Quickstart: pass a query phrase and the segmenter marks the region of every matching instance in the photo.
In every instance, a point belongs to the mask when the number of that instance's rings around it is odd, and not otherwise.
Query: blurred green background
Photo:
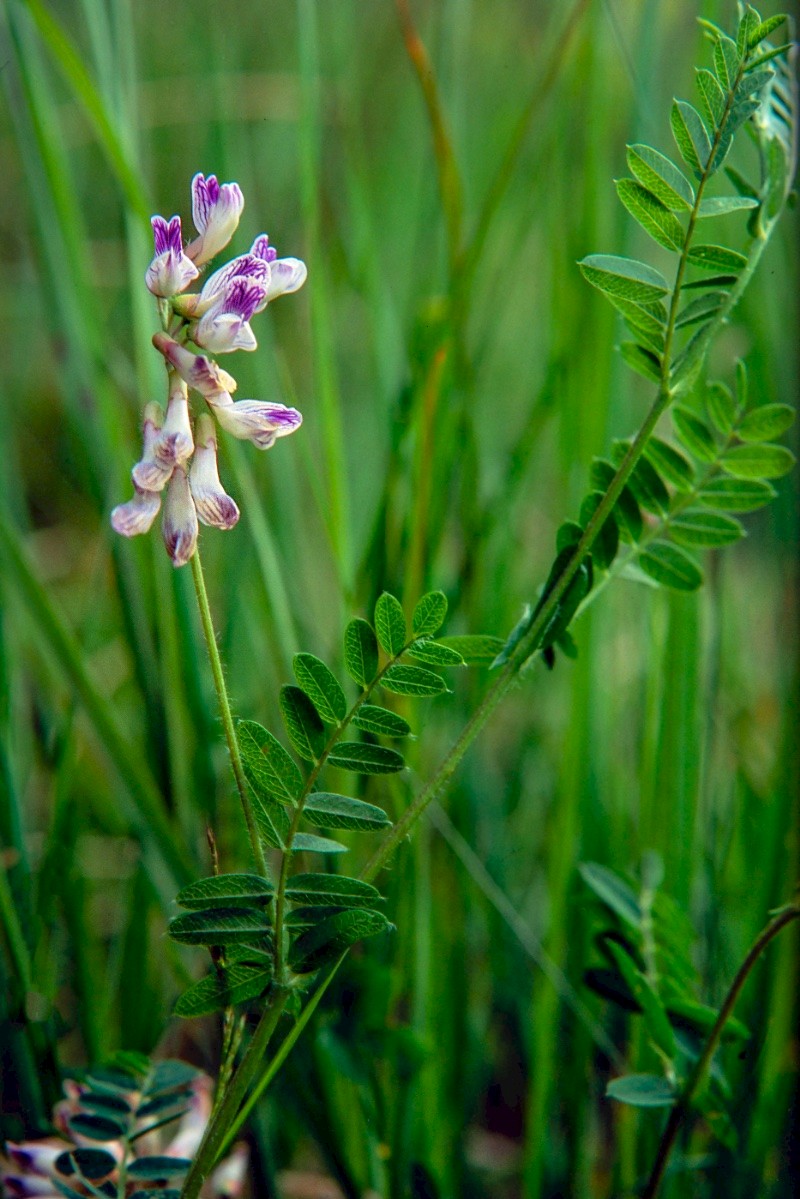
[[[670,153],[668,109],[707,57],[691,0],[412,0],[411,9],[433,66],[454,155],[443,211],[430,120],[391,0],[243,0],[228,6],[204,0],[3,0],[0,30],[0,241],[4,343],[0,437],[0,855],[0,960],[4,1133],[41,1132],[59,1088],[58,1064],[74,1068],[121,1048],[182,1053],[213,1069],[217,1042],[213,1025],[166,1023],[174,997],[201,963],[163,937],[176,886],[208,868],[205,826],[212,823],[226,864],[247,862],[188,573],[170,567],[157,531],[130,544],[112,536],[107,513],[129,495],[141,408],[163,390],[153,301],[142,280],[152,253],[149,213],[190,215],[189,179],[198,170],[241,183],[247,205],[232,250],[243,253],[258,232],[309,265],[308,285],[258,318],[259,352],[223,362],[239,378],[239,395],[297,404],[304,428],[269,454],[223,440],[221,475],[244,513],[234,531],[202,533],[204,562],[235,710],[280,731],[276,695],[298,647],[340,664],[340,628],[387,586],[411,604],[426,586],[443,587],[451,602],[448,631],[506,634],[547,574],[559,521],[576,513],[593,456],[638,427],[651,390],[618,360],[615,317],[574,265],[586,252],[646,252],[613,193],[627,142],[646,140]],[[293,1163],[322,1162],[348,1196],[607,1196],[632,1188],[652,1156],[660,1117],[617,1107],[601,1097],[611,1074],[656,1067],[638,1030],[581,986],[593,930],[576,863],[591,859],[637,876],[645,850],[664,858],[666,890],[691,918],[702,998],[717,1004],[768,910],[787,900],[797,875],[796,476],[788,477],[772,507],[747,519],[747,541],[706,561],[707,587],[687,596],[616,583],[578,625],[579,660],[527,675],[463,765],[445,806],[400,854],[385,883],[398,934],[357,952],[255,1121],[260,1194],[279,1194],[274,1177]],[[739,1151],[710,1150],[706,1169],[673,1185],[673,1195],[790,1195],[796,1097],[796,937],[788,933],[756,971],[739,1009],[755,1036],[731,1067]],[[745,355],[754,388],[772,401],[794,402],[797,366],[796,221],[790,215],[712,359],[724,379]],[[387,795],[396,812],[440,759],[486,685],[482,670],[459,676],[454,696],[419,704],[412,776]],[[702,15],[731,24],[732,4],[702,3]],[[727,245],[744,234],[731,216]]]

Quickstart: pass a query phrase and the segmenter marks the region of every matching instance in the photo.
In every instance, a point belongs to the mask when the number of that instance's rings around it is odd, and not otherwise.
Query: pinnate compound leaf
[[[378,598],[375,609],[375,626],[379,643],[389,657],[396,657],[406,645],[407,629],[405,616],[400,602],[391,593],[385,592]]]
[[[607,1085],[606,1096],[629,1105],[639,1107],[673,1107],[677,1100],[677,1092],[673,1084],[661,1076],[649,1074],[631,1074],[614,1079]]]
[[[737,520],[721,513],[689,509],[671,519],[670,528],[673,539],[680,544],[692,546],[718,547],[734,543],[745,535],[745,530]]]
[[[761,406],[750,411],[741,422],[736,431],[739,438],[746,442],[758,442],[767,441],[782,434],[795,422],[795,411],[790,405],[774,403]]]
[[[675,100],[672,106],[670,121],[676,144],[684,160],[698,178],[702,176],[709,159],[711,151],[711,142],[700,115],[692,105],[685,101]]]
[[[634,342],[623,342],[620,346],[620,351],[627,364],[635,371],[651,381],[660,382],[661,376],[661,360],[657,354],[643,346]]]
[[[647,443],[645,449],[645,454],[654,467],[665,480],[679,491],[687,491],[691,489],[694,478],[694,470],[688,459],[672,446],[658,437],[652,436]]]
[[[300,688],[306,693],[324,722],[337,727],[345,718],[347,711],[347,701],[340,684],[325,663],[310,653],[297,653],[293,659],[293,669]]]
[[[231,873],[207,877],[188,885],[181,890],[176,897],[176,903],[180,906],[189,909],[205,909],[214,904],[227,908],[246,907],[252,908],[271,899],[274,889],[271,882],[259,875],[240,873]]]
[[[440,694],[448,690],[444,679],[437,674],[424,668],[399,664],[392,664],[381,678],[381,685],[387,690],[395,694],[422,697]]]
[[[704,270],[719,270],[738,273],[747,265],[747,258],[736,251],[721,246],[709,244],[700,244],[692,246],[688,254],[688,261]]]
[[[373,910],[350,909],[328,918],[299,936],[289,950],[289,966],[298,974],[311,973],[340,956],[343,952],[358,941],[393,928],[383,913]]]
[[[128,1162],[127,1173],[130,1178],[155,1181],[161,1178],[165,1179],[183,1176],[189,1169],[192,1163],[190,1159],[160,1155],[141,1156]]]
[[[296,753],[305,761],[317,761],[323,751],[326,740],[324,725],[318,712],[308,695],[299,687],[285,684],[281,689],[279,702],[284,723],[289,739]]]
[[[378,668],[378,642],[372,626],[361,618],[353,618],[347,626],[344,637],[344,654],[345,666],[352,679],[363,688],[367,687],[376,675]]]
[[[441,666],[461,666],[465,664],[461,655],[451,647],[434,640],[423,639],[413,643],[407,652],[407,657],[430,664]]]
[[[672,410],[672,418],[677,435],[693,456],[704,462],[714,462],[717,456],[717,448],[712,434],[707,425],[689,410],[680,406],[675,406]]]
[[[729,474],[741,479],[770,479],[783,477],[791,471],[796,461],[793,453],[783,446],[766,443],[744,444],[728,451],[722,461],[723,469]]]
[[[296,833],[291,845],[291,853],[308,852],[324,854],[335,854],[347,852],[346,846],[334,840],[304,833]]]
[[[367,831],[389,827],[391,823],[385,811],[379,807],[357,799],[326,792],[319,792],[310,794],[304,806],[304,814],[312,824],[325,829],[347,829]]]
[[[383,735],[393,737],[405,737],[411,735],[411,727],[403,718],[386,708],[376,705],[362,704],[358,709],[352,723],[361,730],[376,735]]]
[[[648,1032],[655,1045],[671,1060],[676,1056],[677,1048],[674,1033],[663,1004],[658,994],[647,978],[639,969],[636,963],[621,945],[610,939],[605,943],[633,997],[641,1009]]]
[[[626,178],[616,182],[616,188],[620,199],[627,210],[642,227],[658,244],[672,251],[678,251],[683,247],[684,235],[683,227],[667,206],[654,194],[635,180]]]
[[[448,605],[447,597],[440,591],[435,591],[426,594],[419,600],[414,610],[412,618],[412,629],[415,636],[432,636],[443,626],[446,617]]]
[[[642,913],[638,898],[632,888],[612,870],[598,863],[587,862],[579,864],[578,868],[583,880],[599,899],[627,924],[637,930],[641,927]]]
[[[270,983],[273,975],[273,965],[270,959],[265,957],[263,965],[259,967],[245,963],[234,963],[201,979],[181,995],[173,1009],[175,1015],[186,1018],[191,1018],[215,1012],[255,998],[262,994]]]
[[[182,944],[214,946],[245,943],[270,935],[272,930],[269,917],[264,910],[236,908],[220,908],[188,913],[174,918],[168,923],[168,934],[174,940]]]
[[[303,788],[302,777],[296,765],[283,746],[271,733],[256,722],[249,720],[239,720],[237,724],[237,734],[245,775],[257,795],[265,794],[285,804],[294,805]]]
[[[578,264],[585,278],[595,287],[611,296],[646,304],[659,301],[670,290],[667,282],[659,272],[640,261],[618,256],[595,254],[586,257]]]
[[[113,1155],[105,1150],[89,1148],[74,1148],[58,1155],[53,1163],[55,1170],[66,1177],[72,1177],[78,1174],[90,1182],[95,1183],[105,1178],[117,1168],[117,1162]]]
[[[381,895],[375,887],[361,880],[341,875],[313,873],[291,875],[286,885],[286,895],[294,903],[316,906],[330,906],[367,907],[381,901]]]
[[[504,645],[503,639],[492,635],[472,634],[450,636],[439,639],[439,644],[448,646],[460,654],[464,662],[469,665],[487,665],[491,663],[502,649]]]
[[[758,479],[719,478],[711,480],[705,484],[698,496],[699,500],[708,507],[724,511],[739,512],[749,512],[761,508],[777,497],[777,492],[770,484]]]
[[[394,750],[383,746],[354,742],[341,742],[335,746],[328,759],[330,765],[356,773],[367,774],[395,773],[403,769],[405,764],[402,755]]]
[[[696,561],[685,551],[667,542],[658,540],[650,544],[646,550],[639,555],[638,564],[645,573],[657,583],[675,590],[692,591],[700,587],[703,581],[702,571]]]
[[[651,147],[643,144],[635,144],[627,147],[627,161],[629,169],[641,185],[654,195],[670,211],[688,211],[692,209],[695,199],[694,191],[690,182],[673,162]]]

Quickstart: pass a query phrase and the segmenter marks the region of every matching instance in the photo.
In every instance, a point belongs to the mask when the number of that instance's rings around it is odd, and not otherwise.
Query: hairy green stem
[[[686,1082],[678,1101],[672,1109],[657,1149],[656,1157],[647,1183],[642,1193],[642,1199],[655,1199],[661,1186],[671,1152],[680,1129],[690,1110],[693,1097],[706,1075],[722,1036],[725,1025],[732,1014],[742,989],[754,965],[771,941],[789,924],[800,917],[800,903],[794,903],[778,913],[757,938],[744,960],[731,985],[703,1050]]]
[[[222,722],[234,776],[239,794],[254,858],[260,873],[265,877],[270,877],[264,853],[259,837],[242,762],[215,632],[199,552],[197,549],[191,559],[192,575]]]

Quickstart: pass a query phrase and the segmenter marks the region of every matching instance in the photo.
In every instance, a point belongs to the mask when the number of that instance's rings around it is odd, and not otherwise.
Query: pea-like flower
[[[166,360],[168,394],[166,411],[153,401],[144,410],[142,456],[132,470],[134,497],[113,509],[110,520],[115,531],[128,537],[149,531],[164,502],[162,530],[166,549],[176,567],[187,563],[196,550],[199,523],[229,530],[239,521],[239,509],[220,481],[217,458],[217,437],[212,414],[221,427],[236,438],[251,441],[258,449],[267,449],[299,427],[303,418],[296,408],[252,399],[233,401],[237,380],[205,353],[197,354],[186,342],[213,354],[257,349],[257,342],[249,321],[275,298],[298,290],[306,280],[306,265],[297,258],[279,259],[266,234],[258,234],[249,252],[231,260],[209,275],[198,294],[185,291],[199,273],[198,269],[228,243],[238,223],[245,202],[236,183],[219,184],[215,176],[196,175],[192,181],[192,210],[198,237],[183,250],[180,218],[153,217],[156,255],[145,276],[148,288],[161,299],[162,330],[153,336],[153,344]],[[199,393],[210,411],[194,416],[189,399],[192,392]]]
[[[145,279],[147,288],[156,296],[167,297],[183,292],[199,275],[197,267],[184,251],[183,247],[180,216],[175,215],[167,222],[162,216],[154,216],[150,219],[154,235],[155,255],[146,273]]]
[[[206,263],[228,244],[236,229],[244,206],[244,197],[237,183],[220,184],[214,175],[206,177],[201,173],[194,175],[191,186],[193,222],[199,235],[186,249],[187,256],[198,266]]]

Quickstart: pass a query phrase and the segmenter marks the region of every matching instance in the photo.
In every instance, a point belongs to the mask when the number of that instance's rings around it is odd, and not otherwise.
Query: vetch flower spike
[[[207,396],[208,402],[223,429],[238,439],[249,440],[260,449],[270,449],[277,439],[293,433],[302,423],[302,415],[296,409],[279,404],[250,400],[219,404]]]
[[[194,176],[191,186],[193,220],[199,236],[187,246],[186,253],[198,266],[210,260],[227,245],[236,229],[244,206],[244,197],[237,183],[220,184],[214,174],[206,178],[201,172]]]
[[[155,295],[161,297],[168,297],[184,291],[199,274],[198,269],[184,251],[183,247],[180,216],[175,215],[167,222],[162,216],[154,216],[150,219],[154,235],[155,255],[146,273],[145,279],[147,288]]]
[[[219,478],[217,460],[217,444],[214,423],[210,416],[204,413],[198,417],[196,427],[196,448],[189,475],[189,485],[199,520],[204,524],[228,530],[236,524],[240,515],[237,505],[224,490]]]
[[[198,523],[196,510],[190,492],[187,476],[182,466],[176,466],[173,473],[167,490],[162,528],[164,543],[175,567],[183,566],[189,561],[195,551],[198,533]]]

